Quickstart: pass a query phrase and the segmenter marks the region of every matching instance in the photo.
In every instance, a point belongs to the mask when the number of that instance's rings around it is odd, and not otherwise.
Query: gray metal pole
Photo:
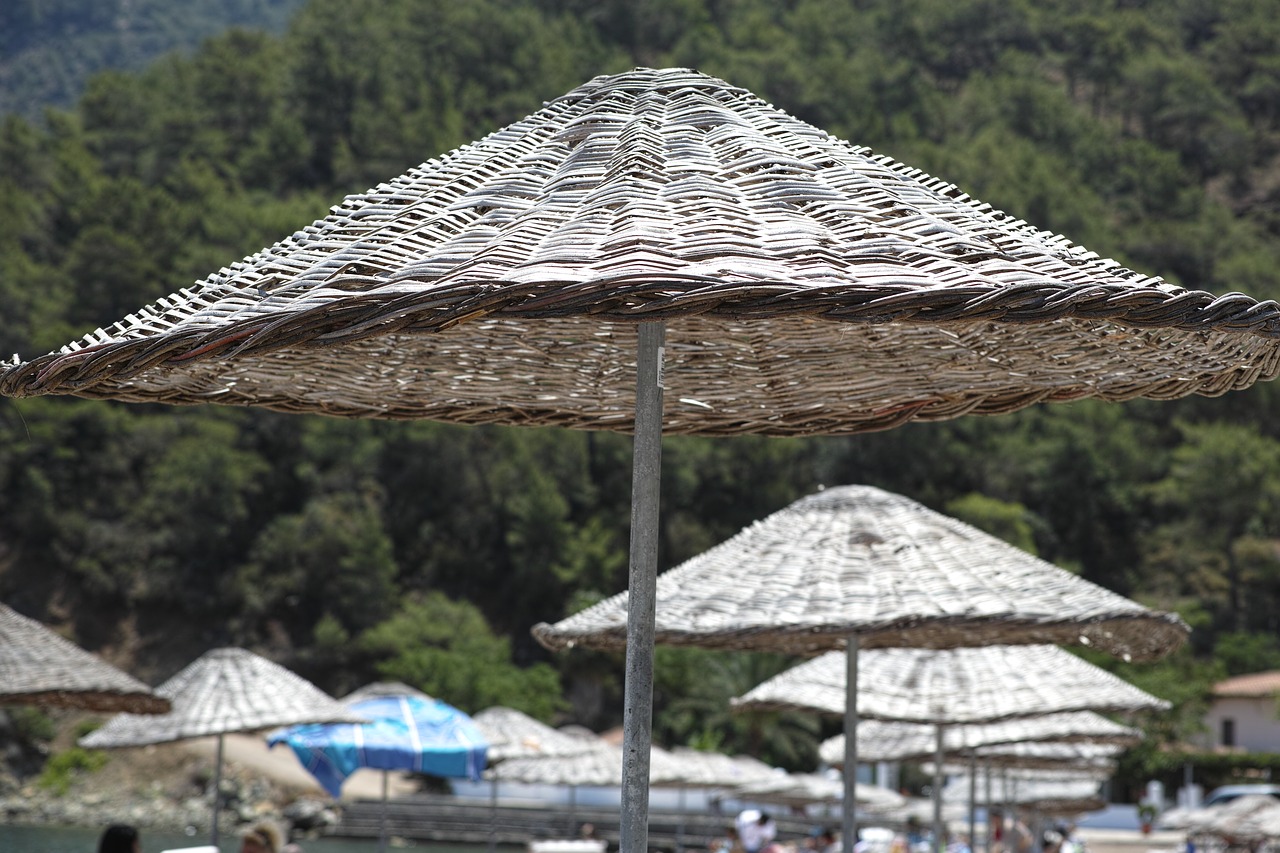
[[[975,829],[976,823],[976,786],[977,782],[976,777],[977,768],[976,749],[971,748],[969,754],[969,802],[968,825],[968,844],[972,852],[976,843]]]
[[[842,826],[841,843],[843,850],[852,851],[857,842],[856,797],[858,757],[857,742],[858,718],[857,696],[859,641],[858,636],[849,636],[846,642],[846,705],[844,723],[845,739],[845,753],[843,779]]]
[[[992,853],[994,834],[992,814],[993,810],[992,787],[992,770],[990,758],[984,764],[984,775],[986,819],[985,848],[986,853]],[[1003,812],[1000,818],[1003,822]]]
[[[222,778],[222,770],[224,750],[224,735],[220,733],[217,739],[214,785],[212,807],[212,817],[211,842],[212,846],[217,847],[219,842],[220,791]]]
[[[379,832],[379,848],[380,853],[385,853],[388,842],[388,815],[389,771],[384,769],[382,772],[382,803]]]
[[[623,771],[621,790],[620,839],[621,853],[647,853],[653,684],[654,636],[661,458],[663,345],[666,326],[661,321],[638,325],[635,427],[633,449],[633,477],[624,714]]]
[[[945,848],[946,840],[942,817],[943,744],[944,734],[944,727],[940,722],[936,727],[936,738],[932,796],[933,802],[933,849],[938,852]]]
[[[490,822],[487,849],[488,853],[495,853],[496,847],[496,814],[498,795],[498,781],[495,775],[491,780],[490,813]]]

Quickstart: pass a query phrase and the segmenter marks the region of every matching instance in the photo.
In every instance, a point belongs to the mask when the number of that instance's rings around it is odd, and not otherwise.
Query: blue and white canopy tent
[[[376,695],[379,691],[355,693],[343,703],[353,713],[371,721],[363,724],[299,725],[268,734],[268,745],[288,744],[308,772],[333,796],[338,798],[345,780],[360,768],[382,769],[384,810],[379,849],[386,849],[386,805],[388,772],[398,770],[451,778],[465,778],[478,781],[485,766],[488,743],[482,731],[469,716],[445,702],[414,691],[400,695]]]

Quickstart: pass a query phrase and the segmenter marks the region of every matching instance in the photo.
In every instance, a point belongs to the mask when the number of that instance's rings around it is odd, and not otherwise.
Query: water
[[[96,853],[100,830],[72,827],[61,827],[0,825],[0,853]],[[180,833],[153,831],[141,829],[142,853],[159,853],[166,850],[209,844],[207,832],[191,836]],[[299,842],[306,853],[377,853],[378,845],[377,839],[365,840],[320,839]],[[484,853],[485,845],[443,844],[424,842],[408,842],[410,849],[426,853]],[[239,838],[233,833],[220,838],[219,846],[222,853],[238,853],[240,846]],[[388,848],[393,851],[400,848]]]

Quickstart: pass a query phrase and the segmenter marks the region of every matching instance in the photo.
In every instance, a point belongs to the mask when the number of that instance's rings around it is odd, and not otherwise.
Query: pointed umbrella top
[[[662,644],[809,653],[842,647],[847,636],[858,636],[861,647],[947,647],[1015,643],[1086,644],[1130,659],[1154,659],[1181,645],[1189,629],[1177,615],[1153,611],[1033,556],[971,526],[935,512],[907,498],[868,486],[843,486],[812,494],[752,525],[730,539],[658,577],[655,640]],[[536,639],[554,650],[578,644],[599,648],[620,648],[626,643],[628,593],[624,592],[557,623],[534,626]]]
[[[41,624],[0,603],[0,704],[26,704],[107,712],[127,711],[137,714],[162,714],[170,709],[169,700],[156,694],[145,684],[63,638]]]
[[[882,649],[865,652],[859,659],[857,703],[860,718],[940,725],[988,723],[1058,712],[1088,710],[1127,712],[1168,709],[1169,703],[1144,692],[1104,670],[1054,646],[989,646],[948,650]],[[837,715],[844,714],[847,696],[845,654],[831,651],[771,678],[731,703],[739,710],[806,710]]]
[[[515,709],[495,706],[481,711],[472,718],[489,743],[488,762],[494,764],[511,759],[562,756],[578,754],[593,749],[596,744],[579,737],[559,731]]]
[[[716,78],[679,68],[600,76],[502,130],[341,202],[330,215],[270,247],[44,357],[13,361],[0,376],[0,395],[60,394],[172,403],[217,402],[332,415],[632,429],[634,404],[630,387],[638,321],[666,320],[667,433],[847,434],[904,423],[1010,411],[1039,401],[1218,394],[1276,376],[1280,366],[1280,307],[1237,294],[1215,297],[1144,276],[970,198],[954,186],[823,132]]]
[[[1092,711],[1075,711],[1009,720],[997,723],[946,726],[943,733],[945,753],[952,754],[1015,744],[1046,743],[1069,744],[1094,744],[1127,747],[1142,741],[1142,730],[1116,723]],[[916,760],[931,759],[936,753],[936,727],[931,725],[870,720],[858,724],[857,757],[863,762]],[[834,766],[842,766],[846,755],[845,734],[840,734],[823,741],[819,750],[821,760]]]
[[[97,730],[80,739],[80,745],[90,748],[133,747],[236,732],[243,732],[307,722],[362,722],[365,718],[353,713],[295,673],[244,649],[226,648],[210,650],[156,689],[157,694],[171,700],[173,707],[170,713],[146,718],[131,714],[119,714]]]

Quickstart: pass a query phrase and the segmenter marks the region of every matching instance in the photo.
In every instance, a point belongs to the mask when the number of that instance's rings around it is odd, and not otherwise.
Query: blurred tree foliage
[[[305,226],[339,199],[513,121],[593,76],[641,64],[693,66],[748,88],[807,122],[953,181],[978,198],[1142,270],[1192,288],[1280,298],[1280,5],[1273,0],[647,0],[385,0],[375,3],[310,0],[278,35],[158,17],[161,2],[128,3],[154,29],[177,28],[167,46],[205,41],[134,70],[108,43],[79,40],[117,20],[124,3],[8,3],[0,13],[0,90],[56,105],[51,81],[77,57],[99,68],[72,106],[27,119],[15,100],[0,125],[0,354],[46,352]],[[214,644],[243,644],[271,653],[337,693],[379,676],[408,680],[469,710],[500,703],[603,727],[621,719],[617,657],[585,652],[549,656],[527,631],[624,588],[629,520],[630,440],[614,434],[329,420],[214,407],[184,409],[39,399],[0,403],[0,599],[33,616],[61,622],[89,648],[130,651],[138,674],[159,681]],[[1191,737],[1213,679],[1277,664],[1280,604],[1280,423],[1268,385],[1216,400],[1058,405],[848,438],[667,440],[664,458],[660,565],[670,568],[823,485],[867,483],[902,493],[982,527],[1106,587],[1185,615],[1196,627],[1191,647],[1160,665],[1107,664],[1178,705],[1125,765],[1131,779],[1162,769],[1160,747]],[[797,719],[729,719],[722,701],[786,661],[685,651],[661,655],[655,729],[664,739],[745,751],[799,768],[811,761],[819,725]],[[13,59],[55,38],[60,56],[26,64],[27,83],[13,76]],[[205,20],[212,5],[276,14],[292,3],[178,4]]]

